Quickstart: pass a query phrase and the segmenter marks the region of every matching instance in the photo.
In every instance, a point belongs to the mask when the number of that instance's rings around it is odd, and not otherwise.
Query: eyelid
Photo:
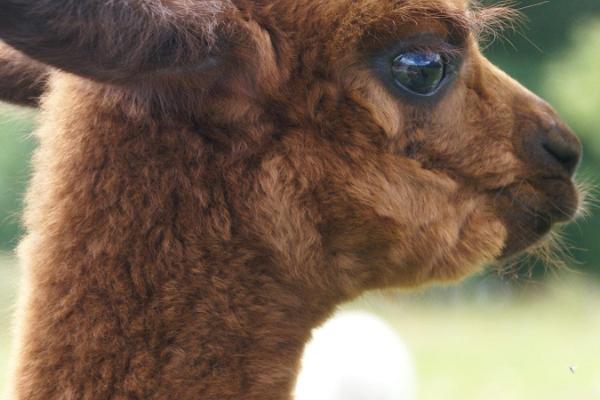
[[[424,33],[401,39],[397,45],[395,51],[398,55],[403,52],[418,51],[437,53],[453,58],[459,57],[464,54],[464,48],[455,44],[448,42],[446,37],[438,34]]]

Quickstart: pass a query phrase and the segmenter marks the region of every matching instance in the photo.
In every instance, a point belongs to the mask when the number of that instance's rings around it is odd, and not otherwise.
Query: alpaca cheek
[[[453,218],[449,218],[432,227],[426,236],[430,239],[428,251],[422,254],[423,262],[419,269],[417,282],[424,283],[431,281],[453,281],[461,279],[468,275],[478,271],[487,263],[493,262],[502,252],[507,235],[506,228],[496,216],[481,203],[471,202],[477,207],[472,210],[470,206],[467,215],[457,215]]]
[[[391,233],[379,235],[379,242],[372,242],[370,246],[385,249],[385,254],[376,263],[373,259],[367,260],[371,269],[378,269],[377,274],[381,276],[380,286],[412,287],[434,281],[451,281],[461,279],[467,275],[477,271],[487,263],[494,261],[501,253],[507,236],[506,228],[486,205],[486,199],[481,197],[472,197],[462,200],[457,200],[452,193],[429,195],[427,205],[423,208],[402,209],[402,215],[397,213],[391,225],[385,226],[381,229]],[[387,221],[391,217],[388,208]]]
[[[352,70],[344,79],[344,86],[354,102],[368,110],[375,124],[381,128],[388,138],[398,138],[405,129],[403,118],[397,99],[391,96],[385,88],[373,79],[371,72],[359,70],[357,71]]]
[[[507,236],[507,230],[503,223],[494,216],[491,212],[478,210],[470,216],[460,231],[460,237],[450,253],[450,257],[445,260],[439,260],[440,267],[434,269],[438,278],[442,280],[453,280],[460,279],[467,275],[478,271],[486,264],[492,262],[500,256],[504,247]]]

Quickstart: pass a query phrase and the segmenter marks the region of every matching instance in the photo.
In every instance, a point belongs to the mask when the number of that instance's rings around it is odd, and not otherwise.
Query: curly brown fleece
[[[19,249],[26,276],[19,316],[19,344],[12,400],[123,399],[288,400],[304,345],[314,327],[323,322],[339,304],[375,288],[418,286],[429,282],[455,280],[480,269],[484,263],[522,251],[545,234],[552,223],[572,217],[579,202],[565,161],[536,153],[538,135],[556,135],[571,149],[579,144],[549,106],[490,64],[480,53],[475,36],[500,11],[469,8],[464,0],[137,0],[0,0],[0,38],[24,54],[0,50],[0,94],[4,100],[34,105],[42,91],[42,121],[25,216],[27,234]],[[424,33],[453,40],[463,60],[457,79],[437,101],[412,101],[384,84],[368,59],[405,38]]]

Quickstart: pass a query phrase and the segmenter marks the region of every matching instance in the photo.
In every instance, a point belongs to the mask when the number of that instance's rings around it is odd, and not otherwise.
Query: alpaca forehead
[[[456,9],[466,10],[469,6],[469,5],[473,3],[471,0],[440,0],[440,2],[448,7]]]
[[[339,11],[343,14],[342,10],[346,11],[359,9],[363,11],[370,10],[382,12],[382,17],[389,13],[394,14],[396,13],[401,14],[417,10],[421,11],[426,10],[437,10],[436,14],[430,16],[436,18],[443,17],[444,10],[450,13],[466,13],[470,7],[475,2],[468,0],[382,0],[373,0],[351,1],[344,0],[336,3]]]
[[[435,27],[442,31],[452,31],[459,36],[466,37],[474,24],[477,14],[469,11],[469,1],[465,0],[365,0],[349,2],[339,2],[331,18],[327,18],[325,22],[330,24],[332,19],[341,18],[338,31],[344,33],[349,37],[368,33],[367,36],[377,37],[385,34],[402,36],[406,34],[412,34]]]
[[[279,0],[262,9],[261,16],[264,20],[261,25],[277,24],[280,31],[286,32],[286,37],[300,44],[302,49],[312,45],[322,46],[335,53],[336,49],[349,49],[362,39],[369,41],[388,41],[392,42],[405,36],[429,30],[437,31],[443,34],[450,32],[457,38],[463,39],[467,37],[477,18],[477,13],[470,12],[470,1],[466,0],[331,0],[327,1],[303,0]]]
[[[467,10],[470,4],[473,3],[471,0],[428,0],[424,1],[416,0],[409,0],[409,2],[422,3],[430,3],[435,4],[435,3],[453,10]]]
[[[441,6],[456,10],[467,10],[469,6],[477,2],[470,0],[386,0],[364,0],[360,1],[350,0],[338,1],[338,4],[344,7],[348,7],[353,5],[382,4],[387,4],[389,6],[399,7],[414,6],[426,7],[431,6]]]

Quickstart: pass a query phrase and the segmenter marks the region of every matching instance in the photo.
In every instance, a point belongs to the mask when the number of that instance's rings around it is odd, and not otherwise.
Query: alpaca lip
[[[530,218],[530,225],[526,226],[523,224],[516,224],[510,229],[502,252],[498,259],[501,260],[505,260],[513,256],[526,250],[531,246],[542,240],[551,230],[553,225],[550,219],[540,216],[532,220]]]
[[[552,177],[541,180],[541,186],[538,186],[546,197],[546,201],[548,206],[543,209],[538,211],[550,219],[552,223],[564,223],[572,221],[575,217],[580,206],[580,195],[573,180],[555,177]]]
[[[527,211],[544,219],[548,219],[551,224],[560,223],[565,223],[573,220],[577,213],[580,203],[578,191],[572,179],[561,177],[544,177],[539,179],[527,181],[531,189],[525,194],[520,193],[520,189],[518,185],[508,192],[513,205],[521,207]]]
[[[507,229],[508,234],[503,251],[499,259],[505,259],[523,251],[543,239],[551,230],[555,224],[564,223],[573,220],[579,207],[579,195],[572,180],[559,178],[547,178],[536,182],[528,182],[535,191],[522,195],[517,187],[500,194],[498,204],[499,214]]]

